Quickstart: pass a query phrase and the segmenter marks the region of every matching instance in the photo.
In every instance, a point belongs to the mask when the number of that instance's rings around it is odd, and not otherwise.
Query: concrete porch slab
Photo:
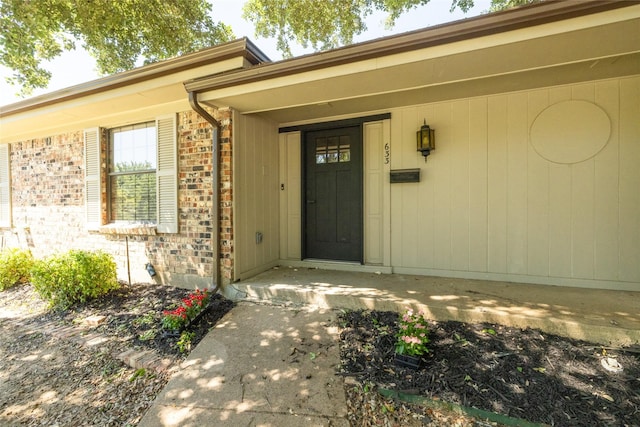
[[[640,292],[604,290],[452,278],[339,271],[311,268],[277,267],[249,279],[227,286],[225,293],[232,298],[281,304],[307,305],[325,308],[361,309],[403,311],[408,307],[426,312],[429,318],[436,320],[455,320],[467,322],[488,322],[524,328],[537,328],[546,332],[612,346],[640,344]]]

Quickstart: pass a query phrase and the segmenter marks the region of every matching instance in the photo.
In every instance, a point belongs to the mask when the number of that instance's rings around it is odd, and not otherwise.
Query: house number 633
[[[384,164],[389,164],[390,162],[390,148],[389,143],[385,143],[384,148],[384,160],[385,158]]]

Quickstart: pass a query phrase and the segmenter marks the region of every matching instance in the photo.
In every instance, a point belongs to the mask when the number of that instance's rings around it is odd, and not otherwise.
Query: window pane
[[[327,151],[327,162],[330,163],[337,163],[339,159],[338,157],[339,137],[330,137],[332,138],[328,138]]]
[[[348,136],[341,136],[340,138],[339,155],[339,162],[349,162],[350,160],[350,137]]]
[[[326,138],[317,138],[316,141],[316,164],[322,164],[327,163],[327,156],[326,152],[327,146]]]
[[[140,174],[130,174],[111,176],[111,221],[156,222],[156,177],[155,173],[142,173]]]
[[[156,222],[157,211],[156,190],[156,179],[157,147],[155,121],[117,128],[110,131],[110,192],[109,196],[111,221],[144,222]]]
[[[157,144],[156,141],[156,130],[154,122],[146,123],[114,129],[111,132],[111,158],[112,172],[117,172],[147,170],[156,169]]]
[[[350,162],[350,138],[347,136],[335,136],[337,137],[319,138],[316,139],[316,164],[347,162]]]

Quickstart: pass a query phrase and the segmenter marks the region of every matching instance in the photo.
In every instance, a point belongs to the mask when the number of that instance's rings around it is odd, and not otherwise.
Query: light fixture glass
[[[417,132],[417,151],[421,152],[424,157],[426,163],[426,157],[429,156],[431,151],[435,149],[435,134],[434,129],[430,128],[426,123],[426,119],[425,118],[424,123],[421,127]]]

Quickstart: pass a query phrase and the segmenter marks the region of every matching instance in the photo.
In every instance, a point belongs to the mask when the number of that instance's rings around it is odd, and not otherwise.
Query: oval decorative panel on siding
[[[531,125],[530,134],[530,140],[533,147],[538,154],[549,161],[556,163],[569,164],[581,162],[595,156],[608,142],[611,131],[611,122],[605,111],[598,106],[590,102],[577,100],[558,102],[546,108],[539,114]]]

